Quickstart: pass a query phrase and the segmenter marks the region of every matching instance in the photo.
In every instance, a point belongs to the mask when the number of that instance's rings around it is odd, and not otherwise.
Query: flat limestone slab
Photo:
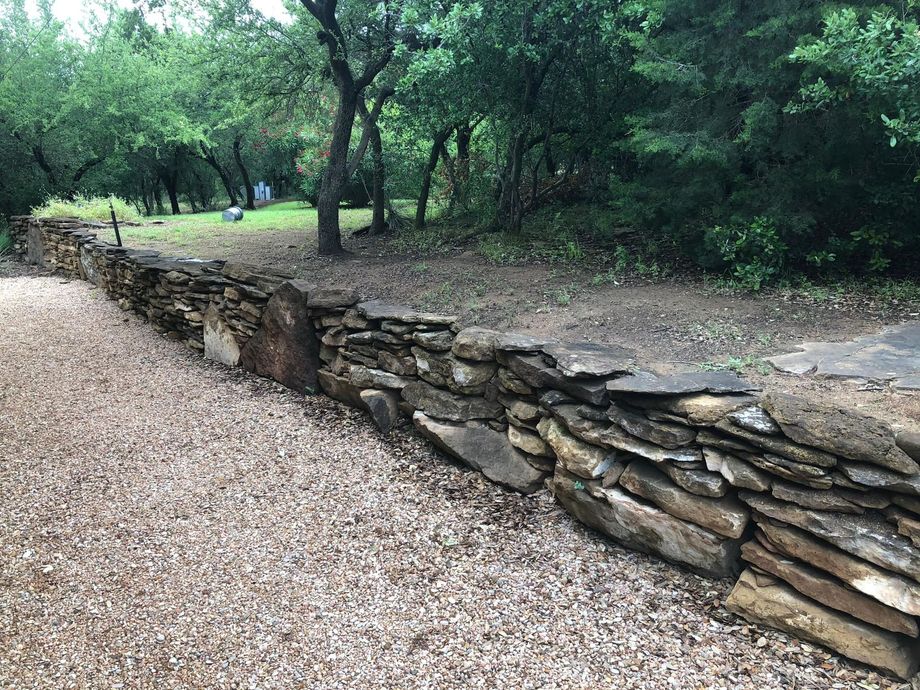
[[[881,629],[820,605],[774,578],[756,573],[748,568],[741,576],[725,603],[727,609],[752,622],[774,627],[799,637],[825,646],[847,657],[886,670],[906,680],[915,674],[920,666],[920,644],[917,640]]]
[[[920,322],[914,321],[886,328],[876,334],[866,335],[844,343],[802,342],[799,351],[767,358],[774,367],[783,372],[801,375],[809,374],[819,378],[837,378],[884,382],[896,389],[914,390],[920,385]]]
[[[740,540],[726,539],[710,531],[672,516],[656,507],[638,500],[625,491],[616,487],[598,490],[604,499],[594,498],[581,484],[582,480],[557,465],[555,475],[547,483],[556,497],[570,513],[583,523],[629,548],[662,557],[672,562],[686,566],[707,576],[716,578],[732,576],[739,568]]]

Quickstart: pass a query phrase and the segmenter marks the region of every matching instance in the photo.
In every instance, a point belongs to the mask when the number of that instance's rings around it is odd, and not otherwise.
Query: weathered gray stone
[[[765,495],[743,491],[738,495],[753,509],[766,516],[806,530],[844,550],[889,570],[920,581],[920,551],[906,538],[900,535],[878,515],[850,515],[809,510],[798,506],[780,501]]]
[[[549,388],[564,392],[581,401],[594,405],[603,405],[607,404],[606,378],[570,378],[546,362],[540,354],[522,354],[498,352],[497,359],[528,385],[534,388]]]
[[[627,432],[632,435],[663,447],[673,449],[688,445],[693,442],[696,437],[696,432],[690,427],[669,423],[653,421],[617,403],[613,403],[608,407],[607,416]]]
[[[503,414],[503,407],[496,401],[489,401],[479,397],[458,395],[435,387],[425,382],[417,381],[405,386],[402,390],[402,397],[417,410],[421,410],[427,415],[441,419],[460,422],[478,419],[496,419]]]
[[[577,405],[561,404],[551,408],[552,414],[563,422],[572,434],[589,443],[600,446],[628,452],[658,463],[668,461],[683,464],[701,464],[703,460],[701,450],[695,447],[687,447],[675,449],[667,449],[631,436],[617,425],[587,420],[577,413]]]
[[[895,441],[898,447],[907,454],[914,460],[920,462],[920,432],[902,430],[896,434]]]
[[[705,426],[713,425],[735,410],[755,404],[758,400],[751,395],[737,394],[716,395],[704,393],[675,396],[656,396],[652,395],[638,396],[630,396],[629,403],[643,408],[648,408],[670,413],[686,419],[690,424]]]
[[[675,395],[693,393],[741,393],[760,390],[755,385],[743,380],[731,372],[693,372],[658,376],[647,372],[641,372],[641,374],[621,377],[607,383],[608,390],[614,393],[631,393],[661,395]]]
[[[713,425],[718,430],[741,439],[757,447],[772,453],[782,456],[799,464],[813,465],[817,467],[828,468],[834,467],[837,463],[837,458],[830,454],[812,447],[799,444],[782,437],[766,436],[746,430],[733,424],[728,418]]]
[[[782,432],[778,424],[759,406],[753,405],[729,413],[728,418],[734,425],[747,431],[763,435],[780,435]]]
[[[498,400],[513,416],[520,420],[527,422],[535,422],[539,420],[543,413],[541,408],[537,403],[506,395],[499,395]]]
[[[738,538],[743,534],[749,521],[749,513],[746,507],[733,497],[719,498],[707,498],[685,491],[674,483],[664,474],[645,462],[633,460],[619,479],[619,484],[631,492],[654,503],[667,513],[705,528],[728,538]]]
[[[343,308],[350,307],[358,301],[359,296],[356,290],[347,288],[328,288],[318,287],[311,290],[307,302],[307,306],[312,309],[325,308]]]
[[[501,386],[511,393],[516,393],[522,395],[533,395],[534,389],[527,384],[510,370],[505,367],[499,367],[498,372],[498,381]]]
[[[726,495],[731,484],[720,474],[703,469],[687,469],[669,462],[655,464],[657,468],[665,473],[677,485],[691,493],[711,498],[718,498]]]
[[[360,409],[365,409],[365,403],[361,396],[362,389],[354,385],[346,377],[338,376],[327,370],[319,370],[317,376],[319,385],[321,389],[325,394],[350,406]]]
[[[920,467],[911,457],[895,444],[894,432],[889,425],[881,421],[838,406],[823,405],[794,396],[772,393],[763,397],[762,405],[777,422],[788,437],[800,443],[815,446],[848,459],[874,464],[908,475],[920,474]]]
[[[399,336],[402,336],[412,332],[415,328],[415,324],[408,324],[400,322],[383,320],[380,325],[380,330],[389,333]]]
[[[98,287],[102,286],[102,279],[95,262],[91,248],[85,245],[80,247],[79,254],[80,264],[84,278]]]
[[[891,496],[891,501],[896,505],[910,511],[916,515],[920,516],[920,498],[913,496],[895,494]]]
[[[417,373],[416,359],[412,356],[399,356],[385,350],[378,353],[378,365],[381,369],[400,376],[415,376]]]
[[[914,616],[920,615],[920,584],[851,555],[800,529],[765,519],[754,514],[758,527],[772,546],[781,553],[819,568],[837,577],[855,589],[895,609]]]
[[[554,343],[558,342],[555,338],[551,338],[513,333],[501,333],[497,338],[495,344],[496,349],[510,352],[514,351],[521,352],[540,352],[542,348]]]
[[[493,361],[495,357],[495,345],[500,332],[493,330],[474,326],[463,329],[456,334],[452,346],[452,353],[458,357],[478,361]]]
[[[205,311],[203,319],[203,331],[204,355],[209,359],[223,363],[229,366],[236,366],[240,359],[240,349],[232,331],[220,314],[216,306],[212,305]]]
[[[745,561],[770,574],[779,578],[801,593],[830,608],[847,613],[861,620],[884,629],[916,637],[918,633],[917,623],[913,618],[874,599],[846,587],[837,580],[803,563],[778,556],[772,553],[753,540],[742,546],[742,557]]]
[[[895,492],[920,497],[920,475],[909,476],[873,465],[853,462],[842,460],[837,468],[842,475],[858,485],[874,488],[884,489]]]
[[[366,389],[361,391],[359,395],[363,404],[363,408],[367,410],[375,423],[383,433],[387,433],[395,427],[398,422],[400,396],[392,390],[384,390]]]
[[[539,435],[528,430],[512,425],[508,426],[507,433],[510,443],[517,448],[533,456],[551,458],[555,458],[553,451]]]
[[[399,376],[383,370],[371,368],[360,365],[352,365],[350,368],[350,381],[355,385],[362,388],[380,388],[400,390],[411,383],[415,382],[415,378],[409,377]]]
[[[545,418],[537,425],[540,436],[552,449],[558,460],[568,471],[584,478],[595,479],[602,476],[611,466],[615,457],[606,450],[582,441],[570,434],[562,423],[553,418]]]
[[[659,556],[665,559],[688,567],[709,577],[728,577],[738,569],[740,545],[737,540],[726,539],[705,529],[674,517],[656,507],[635,499],[627,492],[617,487],[597,489],[603,499],[596,498],[583,488],[583,479],[566,471],[557,464],[556,471],[548,485],[565,509],[583,523],[629,548]]]
[[[417,311],[406,306],[389,304],[374,300],[358,303],[356,307],[359,313],[366,318],[372,320],[386,320],[410,323],[437,325],[452,325],[456,320],[456,316]]]
[[[833,481],[827,470],[809,465],[798,463],[781,456],[769,453],[747,453],[740,450],[735,453],[749,463],[778,477],[802,484],[813,489],[831,489]]]
[[[30,223],[26,232],[26,260],[28,264],[43,267],[46,265],[45,258],[45,249],[40,228],[35,223]]]
[[[320,366],[319,344],[312,321],[306,307],[308,292],[313,287],[304,281],[292,280],[281,283],[266,306],[261,323],[261,327],[242,349],[240,355],[240,365],[246,370],[272,379],[296,391],[303,393],[314,393],[317,388],[317,372]]]
[[[796,504],[803,507],[816,510],[829,511],[853,514],[861,514],[865,512],[863,507],[850,501],[836,493],[833,489],[825,490],[816,490],[804,487],[775,478],[772,483],[772,495],[779,500]]]
[[[495,375],[497,365],[493,362],[478,362],[452,357],[450,364],[451,379],[447,385],[455,392],[467,394],[483,394],[486,386]]]
[[[373,324],[363,316],[354,308],[349,308],[344,313],[342,319],[342,325],[349,329],[364,330],[372,330]]]
[[[482,473],[492,481],[524,493],[533,493],[541,488],[547,475],[530,464],[524,454],[512,445],[505,434],[491,429],[481,422],[468,422],[460,424],[450,424],[433,419],[420,412],[413,414],[413,422],[422,434],[440,448]]]
[[[775,627],[799,637],[828,647],[848,657],[886,670],[906,680],[916,672],[920,663],[920,648],[916,640],[883,630],[821,605],[773,577],[756,574],[748,568],[741,576],[726,601],[726,608],[752,622]]]
[[[454,336],[453,332],[448,329],[435,331],[413,331],[412,336],[413,342],[429,351],[438,352],[445,352],[451,350],[453,342]]]
[[[452,368],[453,358],[449,352],[439,353],[431,352],[421,347],[413,347],[412,352],[416,361],[416,367],[419,378],[433,385],[440,387],[447,387],[448,382],[452,381]]]
[[[557,343],[545,345],[541,350],[555,362],[555,367],[567,377],[580,378],[604,377],[616,374],[627,374],[634,365],[635,353],[622,347],[584,342],[578,343]]]

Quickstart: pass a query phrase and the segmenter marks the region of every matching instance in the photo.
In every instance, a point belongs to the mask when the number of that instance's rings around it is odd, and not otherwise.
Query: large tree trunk
[[[520,194],[525,136],[524,132],[517,132],[510,145],[498,208],[498,223],[504,229],[514,234],[518,234],[522,226],[523,207]]]
[[[177,188],[178,184],[178,176],[174,171],[161,177],[166,188],[171,208],[171,214],[176,215],[182,214],[179,205]]]
[[[429,199],[432,176],[437,164],[439,155],[442,151],[450,129],[440,131],[435,135],[427,163],[423,173],[423,178],[416,209],[415,222],[415,229],[422,229],[426,224],[427,203]]]
[[[333,134],[326,167],[323,174],[317,203],[318,231],[318,254],[323,255],[332,255],[344,253],[341,241],[339,219],[339,207],[343,188],[347,178],[348,158],[348,148],[351,137],[357,106],[357,94],[349,88],[339,88],[339,101],[333,128]]]
[[[233,146],[233,150],[234,158],[241,175],[244,184],[246,195],[246,199],[245,208],[251,210],[255,210],[255,198],[254,189],[249,176],[248,171],[242,159],[241,151],[242,133],[234,139]]]

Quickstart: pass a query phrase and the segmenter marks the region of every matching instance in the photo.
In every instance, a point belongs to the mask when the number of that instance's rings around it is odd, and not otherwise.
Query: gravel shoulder
[[[384,439],[361,414],[323,397],[302,398],[264,380],[205,361],[157,335],[86,285],[53,277],[0,277],[0,688],[234,688],[499,687],[542,688],[906,688],[805,643],[746,624],[721,608],[729,583],[708,581],[640,554],[625,551],[586,531],[560,510],[545,491],[528,498],[511,494],[439,456],[408,431]]]

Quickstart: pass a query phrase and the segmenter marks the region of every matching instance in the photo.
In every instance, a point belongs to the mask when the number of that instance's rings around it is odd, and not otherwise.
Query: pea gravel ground
[[[606,542],[567,518],[545,491],[528,499],[504,491],[433,452],[407,430],[384,439],[360,414],[322,397],[300,398],[269,382],[210,363],[152,332],[87,285],[46,275],[0,278],[0,688],[740,688],[907,688],[780,633],[746,625],[720,607],[729,585],[708,581]]]

